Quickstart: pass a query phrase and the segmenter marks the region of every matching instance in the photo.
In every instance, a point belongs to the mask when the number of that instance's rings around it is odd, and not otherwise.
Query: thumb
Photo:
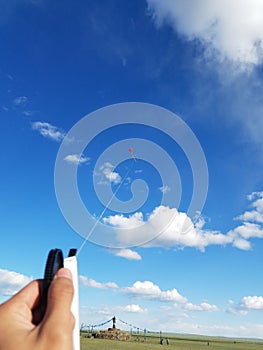
[[[73,330],[74,326],[74,318],[71,312],[71,306],[74,294],[74,290],[72,278],[71,271],[65,268],[63,268],[58,271],[53,280],[49,288],[47,302],[47,307],[45,315],[43,322],[45,326],[58,328],[58,325],[63,328],[64,327],[69,330],[69,329]]]

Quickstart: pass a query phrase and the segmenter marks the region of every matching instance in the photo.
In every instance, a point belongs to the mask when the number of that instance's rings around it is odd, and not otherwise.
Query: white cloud
[[[154,20],[157,26],[161,26],[165,22],[172,26],[174,30],[181,34],[189,41],[198,40],[206,50],[206,54],[222,60],[226,59],[237,64],[242,69],[255,65],[261,64],[263,60],[263,2],[260,0],[234,0],[230,1],[226,0],[179,0],[175,1],[171,0],[147,0],[148,6]]]
[[[63,140],[65,136],[65,132],[64,131],[49,123],[45,122],[41,122],[37,121],[39,122],[33,122],[32,124],[32,128],[33,130],[37,130],[42,136],[49,138],[58,142],[62,141]]]
[[[250,250],[251,248],[251,243],[248,241],[244,239],[240,238],[239,239],[238,237],[233,240],[233,246],[241,250]]]
[[[120,215],[111,216],[102,220],[107,223],[117,228],[116,232],[116,236],[119,243],[125,246],[140,245],[136,242],[141,242],[140,247],[147,247],[179,248],[190,247],[204,251],[209,245],[219,245],[223,246],[230,244],[235,247],[242,250],[251,250],[251,244],[250,240],[254,238],[263,238],[263,228],[262,224],[263,206],[263,192],[255,192],[247,197],[252,201],[252,210],[244,213],[237,219],[244,219],[243,223],[225,233],[214,230],[208,230],[204,229],[205,221],[202,217],[194,224],[189,216],[186,213],[178,212],[176,208],[170,208],[162,205],[156,208],[144,219],[142,212],[137,212],[127,217]]]
[[[175,288],[170,290],[162,291],[159,286],[150,281],[137,281],[130,287],[119,288],[117,284],[114,282],[101,283],[80,274],[79,278],[80,282],[85,286],[91,287],[99,289],[115,289],[122,293],[129,294],[133,296],[153,300],[172,302],[186,303],[187,299],[178,292]],[[133,305],[133,309],[139,308]],[[131,305],[130,310],[131,312]]]
[[[168,193],[171,189],[170,188],[170,187],[166,185],[159,188],[159,190],[164,194]]]
[[[216,305],[210,304],[206,301],[196,305],[192,303],[175,288],[163,290],[156,284],[151,281],[136,281],[131,286],[123,287],[119,287],[115,282],[101,283],[83,276],[80,276],[80,282],[85,286],[101,289],[113,289],[115,293],[127,294],[131,298],[137,300],[144,300],[156,302],[160,311],[160,309],[171,314],[175,309],[178,316],[178,313],[185,318],[188,317],[188,312],[214,312],[220,310]],[[104,306],[96,313],[113,314],[122,312],[137,313],[148,313],[148,309],[135,303],[123,306],[110,306],[110,309]]]
[[[227,312],[237,315],[246,315],[249,311],[254,310],[263,310],[263,296],[244,296],[241,301],[237,304],[233,303],[235,302],[231,300],[228,301],[229,306],[227,310]]]
[[[23,107],[27,104],[28,100],[29,99],[25,96],[18,96],[20,97],[16,97],[13,101],[14,106],[17,107]]]
[[[237,316],[243,316],[247,315],[248,311],[240,308],[240,307],[233,304],[234,303],[229,303],[229,307],[226,310],[226,312]]]
[[[184,308],[189,311],[206,311],[211,312],[218,311],[219,309],[216,305],[212,305],[206,302],[202,302],[202,303],[198,305],[197,305],[189,302],[185,304]]]
[[[247,211],[238,217],[237,218],[237,219],[245,221],[249,221],[254,222],[263,223],[263,192],[253,192],[253,193],[247,196],[247,197],[249,201],[253,201],[252,204],[252,206],[254,209],[250,211]]]
[[[136,297],[164,302],[175,302],[174,307],[187,311],[213,312],[220,310],[216,305],[210,304],[206,302],[202,302],[201,304],[194,304],[188,301],[188,299],[179,293],[176,288],[169,290],[161,290],[159,286],[150,281],[136,281],[131,287],[127,287],[122,289],[122,291]]]
[[[136,304],[129,304],[131,305],[122,306],[124,307],[120,306],[119,309],[121,311],[132,313],[143,313],[147,312],[147,309],[144,309],[140,306]]]
[[[202,229],[202,225],[199,221],[195,226],[190,218],[184,213],[178,212],[176,208],[171,208],[163,206],[160,206],[155,208],[145,222],[143,219],[143,215],[139,212],[134,214],[129,217],[125,217],[122,215],[111,216],[107,218],[104,218],[104,222],[108,223],[119,229],[117,233],[119,242],[127,245],[131,245],[136,236],[139,237],[142,247],[163,247],[167,248],[176,247],[193,247],[203,251],[208,246],[212,244],[223,245],[233,242],[233,237],[214,231],[206,231]],[[129,229],[133,229],[133,235],[131,236]]]
[[[63,159],[69,163],[74,164],[81,164],[89,162],[90,158],[86,157],[81,154],[70,154],[72,155],[68,155]]]
[[[227,233],[231,238],[232,236],[234,246],[240,249],[247,250],[251,249],[251,244],[248,240],[252,238],[263,238],[263,228],[261,224],[263,223],[263,192],[254,192],[246,197],[253,203],[251,205],[253,209],[251,211],[247,211],[241,215],[236,218],[236,219],[245,221],[243,223]]]
[[[117,284],[113,282],[109,282],[103,283],[95,281],[95,280],[82,275],[80,275],[79,278],[80,282],[85,286],[91,287],[99,289],[117,289],[118,287],[118,285]]]
[[[224,245],[230,242],[229,237],[216,231],[207,231],[203,230],[199,222],[194,225],[191,219],[187,215],[186,213],[179,212],[174,208],[171,209],[167,207],[160,206],[155,209],[149,218],[149,223],[156,226],[160,231],[161,227],[165,228],[162,234],[161,234],[153,240],[146,244],[149,246],[174,247],[176,246],[183,247],[194,247],[202,251],[204,250],[206,246],[214,244],[220,245]]]
[[[123,288],[123,292],[130,294],[134,296],[139,296],[143,298],[154,300],[165,301],[171,301],[183,303],[187,302],[187,299],[178,292],[177,289],[162,291],[159,286],[150,281],[137,281],[131,286],[133,287],[129,287]]]
[[[104,179],[105,181],[105,179],[110,182],[116,184],[120,183],[121,181],[121,177],[118,173],[113,171],[114,167],[110,162],[106,162],[100,167],[100,171],[102,172]],[[104,183],[103,180],[102,183]]]
[[[141,256],[136,252],[130,249],[128,249],[122,248],[124,249],[120,249],[112,250],[112,251],[115,256],[122,257],[129,260],[141,260]]]
[[[126,329],[130,330],[130,322],[136,325],[138,324],[138,317],[141,318],[141,315],[144,315],[148,313],[147,308],[142,307],[138,304],[118,305],[114,305],[114,300],[108,305],[100,305],[96,306],[94,305],[80,306],[80,313],[81,323],[83,322],[86,326],[93,325],[100,324],[108,320],[111,321],[108,325],[110,327],[112,323],[112,316],[116,314],[117,320],[117,328],[121,327],[124,331]],[[128,324],[124,321],[129,321],[129,324]],[[121,322],[120,319],[126,320]],[[106,325],[101,327],[107,327]],[[87,320],[89,323],[87,324]]]
[[[0,269],[0,294],[7,296],[10,296],[14,294],[27,284],[32,280],[32,278],[16,272],[2,269]]]
[[[103,222],[106,223],[107,223],[113,226],[123,228],[123,229],[128,228],[133,228],[140,227],[143,223],[143,216],[141,212],[137,212],[127,217],[126,218],[123,214],[119,215],[120,214],[116,215],[110,216],[107,218],[103,218]]]
[[[263,296],[246,296],[244,297],[243,297],[241,302],[241,306],[249,310],[263,310]]]
[[[251,238],[263,238],[263,229],[260,225],[248,222],[244,222],[243,224],[235,228],[229,232],[229,236],[230,235],[235,239],[240,237],[242,239],[247,240]]]

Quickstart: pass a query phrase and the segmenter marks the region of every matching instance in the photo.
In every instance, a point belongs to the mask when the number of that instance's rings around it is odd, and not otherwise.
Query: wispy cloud
[[[253,66],[261,64],[263,60],[263,6],[262,1],[258,0],[235,0],[230,2],[226,0],[192,0],[188,1],[182,0],[175,1],[165,0],[147,0],[148,7],[158,28],[165,23],[173,27],[175,31],[181,34],[185,38],[190,41],[198,40],[205,50],[205,57],[222,60],[227,60],[237,65],[239,69],[243,70]]]
[[[20,97],[16,97],[13,101],[13,105],[16,107],[25,107],[28,102],[28,98],[25,96],[18,96]]]
[[[63,159],[69,163],[76,164],[81,164],[88,163],[90,159],[89,157],[86,157],[81,154],[70,154],[72,155],[68,155]]]
[[[192,311],[206,311],[210,312],[219,311],[219,308],[215,305],[210,304],[206,302],[203,302],[199,304],[193,304],[189,302],[187,302],[184,306],[185,310]]]
[[[22,112],[25,116],[29,117],[33,116],[37,111],[31,110],[25,110]]]
[[[116,256],[124,258],[130,260],[140,260],[142,259],[140,255],[135,251],[130,249],[126,249],[122,248],[124,249],[115,249],[110,251]]]
[[[38,131],[42,136],[53,140],[57,142],[61,142],[64,138],[65,136],[65,132],[61,129],[47,122],[42,122],[38,121],[32,123],[32,129]]]
[[[10,296],[14,294],[27,284],[32,280],[32,278],[16,272],[2,269],[0,269],[0,294],[7,296]]]
[[[98,282],[93,279],[89,278],[85,276],[80,275],[79,278],[80,282],[85,286],[91,287],[99,289],[117,289],[118,287],[118,285],[116,283],[112,282],[108,282],[104,283]]]
[[[159,187],[159,190],[164,194],[168,193],[171,189],[169,186],[165,185],[161,187]]]

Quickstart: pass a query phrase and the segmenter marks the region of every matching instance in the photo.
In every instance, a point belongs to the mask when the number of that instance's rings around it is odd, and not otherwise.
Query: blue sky
[[[2,128],[1,141],[1,214],[0,301],[4,300],[32,279],[42,277],[48,250],[57,246],[65,252],[72,247],[81,248],[84,236],[91,239],[82,247],[79,257],[81,323],[93,325],[115,316],[143,329],[188,333],[262,338],[263,284],[261,280],[263,224],[262,152],[263,110],[263,9],[261,1],[222,0],[170,1],[166,0],[100,1],[0,0],[0,108]],[[83,203],[93,221],[79,220],[83,226],[78,233],[68,217],[61,212],[61,202],[57,201],[58,189],[65,181],[68,201],[70,214],[77,218],[81,211],[74,204],[70,192],[72,183],[67,179],[76,170],[76,183]],[[209,176],[206,201],[195,208],[202,211],[197,220],[188,212],[194,188],[200,193],[205,192],[206,166]],[[54,184],[55,163],[61,171],[55,189]],[[174,122],[182,121],[182,133],[175,134]],[[192,140],[198,140],[207,164],[201,163],[200,150]],[[134,102],[140,112],[132,114],[130,102]],[[154,108],[152,119],[146,119],[148,108]],[[188,146],[195,157],[189,159]],[[99,218],[93,233],[88,234]],[[170,171],[167,153],[173,167]],[[135,159],[127,150],[132,148]]]

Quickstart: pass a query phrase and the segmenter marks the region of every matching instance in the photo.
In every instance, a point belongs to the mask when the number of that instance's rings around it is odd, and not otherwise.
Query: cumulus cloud
[[[111,216],[104,219],[104,221],[120,229],[117,233],[119,242],[126,244],[131,244],[135,236],[139,237],[143,247],[163,247],[167,248],[176,247],[193,247],[203,251],[208,245],[215,244],[223,245],[229,243],[233,240],[230,236],[214,231],[204,231],[198,222],[195,226],[186,213],[178,212],[176,208],[171,208],[164,206],[160,206],[155,208],[151,214],[144,221],[142,213],[136,213],[128,217],[121,215]],[[129,227],[133,229],[133,236],[130,235]]]
[[[151,281],[136,281],[131,287],[127,287],[122,289],[123,292],[129,294],[134,297],[138,298],[139,297],[145,299],[157,301],[162,302],[174,302],[174,308],[181,309],[187,311],[212,312],[218,311],[220,309],[216,305],[210,304],[207,302],[203,302],[199,304],[194,304],[189,302],[187,298],[179,293],[177,289],[174,288],[170,290],[162,290],[159,286],[155,284]]]
[[[114,166],[109,162],[105,162],[100,168],[101,173],[102,171],[103,176],[103,180],[101,181],[100,182],[104,184],[106,179],[106,182],[114,183],[115,184],[119,184],[121,181],[121,176],[116,172],[112,170],[114,170]]]
[[[166,23],[173,27],[174,30],[190,41],[197,40],[204,47],[206,55],[216,57],[221,60],[226,59],[236,64],[242,69],[261,64],[263,60],[263,2],[260,0],[234,0],[230,1],[226,0],[188,0],[190,1],[180,0],[175,1],[167,0],[147,0],[149,10],[154,20],[155,24],[159,27]]]
[[[3,269],[0,269],[0,294],[7,296],[9,296],[13,295],[32,280],[32,278],[16,272]]]
[[[122,311],[132,313],[143,313],[147,312],[147,309],[146,308],[142,308],[142,307],[136,304],[129,304],[131,305],[127,305],[122,307],[120,305],[119,310]]]
[[[245,212],[236,219],[238,219],[244,221],[248,221],[252,222],[263,223],[263,192],[254,192],[246,197],[249,199],[247,200],[252,201],[252,205],[251,205],[253,209],[251,211],[247,211]]]
[[[246,211],[235,219],[243,220],[243,223],[232,230],[228,234],[233,240],[233,245],[238,248],[247,250],[252,248],[249,239],[254,238],[263,238],[263,229],[262,225],[263,221],[263,192],[254,192],[247,196],[248,200],[252,202],[251,204],[252,210]]]
[[[116,256],[124,258],[130,260],[141,260],[141,257],[137,252],[130,249],[126,249],[125,248],[121,249],[118,249],[112,250],[113,254]]]
[[[252,238],[263,238],[263,229],[260,225],[252,223],[246,222],[245,221],[242,225],[238,226],[229,232],[227,236],[232,237],[233,245],[238,248],[245,250],[247,250],[251,249],[251,244],[248,240]]]
[[[32,123],[32,129],[37,131],[44,137],[49,138],[55,141],[60,142],[64,139],[65,135],[65,132],[57,127],[47,122],[42,122],[38,121]]]
[[[85,286],[91,287],[99,289],[117,289],[118,287],[118,285],[117,284],[113,282],[109,282],[103,283],[95,281],[95,280],[82,275],[80,275],[79,278],[80,282]]]
[[[166,301],[171,301],[178,302],[182,303],[187,302],[187,299],[178,292],[175,288],[171,290],[162,291],[159,286],[150,281],[137,281],[130,287],[123,288],[123,292],[130,294],[133,296],[138,296],[142,298],[153,300]]]
[[[114,215],[107,217],[103,218],[103,222],[106,223],[107,223],[113,226],[123,228],[123,229],[128,228],[133,228],[140,227],[143,223],[143,215],[141,212],[137,212],[133,214],[127,217],[126,217],[122,214]]]
[[[203,251],[210,245],[219,245],[223,246],[230,244],[235,247],[242,250],[251,250],[251,239],[256,238],[263,238],[263,228],[261,224],[262,217],[263,197],[263,192],[256,192],[247,197],[252,201],[251,205],[253,209],[251,211],[247,211],[237,218],[245,220],[241,224],[237,226],[225,233],[218,231],[205,229],[205,220],[201,217],[195,224],[186,213],[180,212],[175,208],[170,208],[162,205],[154,209],[145,219],[141,212],[137,212],[127,217],[123,215],[114,215],[103,219],[104,223],[107,223],[117,228],[116,232],[116,236],[119,243],[132,246],[134,242],[141,242],[141,247],[151,247],[178,248],[191,247]],[[258,222],[251,222],[252,220]]]
[[[90,158],[86,157],[81,154],[70,154],[72,155],[68,155],[63,159],[69,163],[74,164],[81,164],[89,162]]]
[[[155,302],[168,303],[173,303],[174,308],[183,310],[185,312],[191,311],[208,312],[213,312],[219,310],[217,306],[209,303],[205,301],[199,304],[194,304],[189,301],[186,297],[179,293],[176,288],[166,290],[162,290],[158,285],[149,280],[143,281],[137,281],[132,284],[132,286],[123,287],[119,287],[116,283],[112,282],[102,283],[86,277],[81,275],[79,278],[81,283],[85,286],[100,289],[111,289],[118,293],[127,294],[132,298],[137,299],[141,299],[150,300]],[[132,304],[124,306],[117,306],[118,311],[123,311],[136,313],[140,313],[147,312],[147,309],[142,307],[137,304]]]
[[[202,303],[198,305],[187,302],[184,307],[186,310],[191,311],[206,311],[211,312],[218,311],[219,309],[216,305],[212,305],[206,302],[202,302]]]
[[[227,312],[237,315],[246,315],[249,311],[254,310],[263,310],[263,296],[244,296],[241,301],[237,304],[235,304],[235,302],[231,300],[228,301],[229,306],[227,310]]]
[[[247,296],[243,297],[241,302],[241,306],[249,310],[263,310],[263,297],[261,296]]]

